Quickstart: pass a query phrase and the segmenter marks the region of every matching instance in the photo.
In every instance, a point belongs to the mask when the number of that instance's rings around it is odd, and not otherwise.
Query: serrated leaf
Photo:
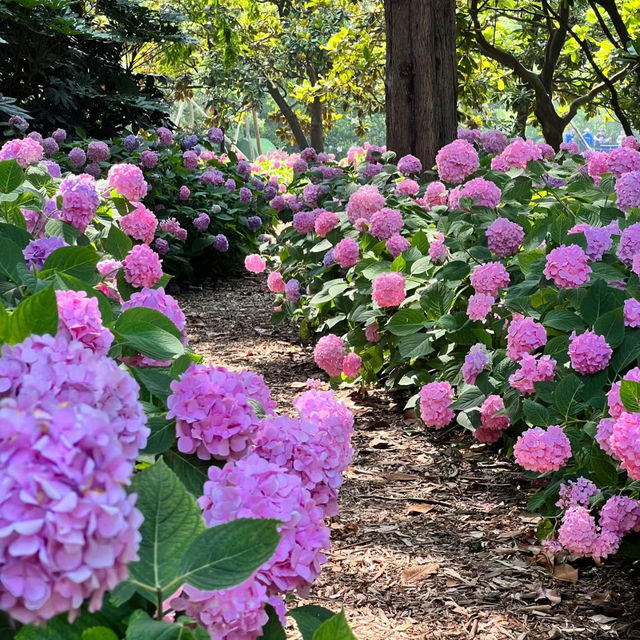
[[[343,610],[341,612],[322,623],[313,636],[311,640],[356,640],[355,636],[351,630],[346,619]]]
[[[640,413],[640,383],[632,380],[627,380],[623,379],[621,383],[620,392],[620,398],[623,405],[629,412],[636,413]]]
[[[567,417],[576,414],[580,407],[580,392],[582,388],[582,383],[578,377],[573,374],[569,374],[562,379],[557,385],[553,397],[553,402],[554,406],[563,417]]]
[[[16,190],[24,182],[25,174],[16,160],[12,159],[0,161],[0,193],[7,194]]]
[[[451,409],[462,411],[480,407],[486,396],[480,389],[474,387],[463,392],[457,400],[453,402],[450,406]]]
[[[163,458],[169,468],[175,472],[186,489],[190,493],[197,498],[202,497],[204,484],[208,479],[208,469],[215,462],[201,460],[195,455],[185,454],[171,449],[163,453]]]
[[[387,330],[394,335],[399,336],[407,336],[416,333],[422,329],[426,321],[425,313],[421,310],[408,308],[397,311],[390,319],[386,326]]]
[[[200,627],[193,629],[189,628],[194,624],[189,618],[178,619],[175,623],[152,619],[147,613],[141,610],[137,610],[131,616],[127,630],[126,640],[209,640],[210,636],[205,630]]]
[[[554,309],[547,314],[544,318],[543,323],[545,327],[549,327],[565,332],[578,331],[585,328],[584,322],[579,316],[565,309]]]
[[[548,426],[551,424],[549,420],[549,412],[547,408],[529,399],[523,399],[523,412],[526,419],[532,426]]]
[[[49,286],[35,294],[24,299],[11,314],[0,312],[0,340],[12,344],[21,342],[30,335],[35,334],[40,335],[49,334],[54,336],[57,332],[58,324],[58,311],[56,297],[53,287]]]
[[[99,260],[97,252],[92,247],[76,246],[70,246],[57,249],[47,257],[41,271],[42,277],[47,277],[49,271],[54,271],[60,275],[65,274],[72,276],[87,283],[94,284],[99,281],[99,275],[96,269],[96,265]]]
[[[296,622],[300,633],[303,637],[303,640],[313,640],[313,635],[324,622],[334,617],[334,613],[323,607],[315,605],[305,605],[289,611],[287,615],[293,618]]]

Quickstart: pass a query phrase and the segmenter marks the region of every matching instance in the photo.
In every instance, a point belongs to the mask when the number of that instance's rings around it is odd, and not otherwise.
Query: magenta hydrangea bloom
[[[514,446],[514,455],[517,463],[527,470],[543,473],[562,468],[571,457],[571,446],[569,440],[560,426],[550,426],[545,430],[539,427],[535,427],[527,430],[519,437]]]
[[[432,382],[425,385],[420,389],[419,396],[419,402],[421,419],[427,427],[443,428],[449,424],[455,416],[454,411],[450,408],[454,395],[454,390],[450,383],[446,382]]]
[[[343,365],[343,372],[346,377],[353,378],[358,377],[362,363],[362,359],[358,354],[354,353],[350,353],[344,358]]]
[[[196,170],[198,166],[199,162],[199,156],[194,150],[188,150],[184,152],[182,158],[182,163],[185,169],[191,172]]]
[[[146,244],[150,244],[154,238],[155,232],[158,226],[158,221],[155,215],[141,203],[136,203],[134,210],[120,219],[120,226],[127,235]]]
[[[300,211],[302,212],[295,213],[293,217],[293,225],[295,230],[299,233],[306,234],[314,231],[315,225],[316,215],[315,211]]]
[[[190,189],[185,185],[184,185],[180,187],[179,194],[179,198],[181,201],[185,201],[189,199],[190,195]]]
[[[607,418],[603,418],[598,424],[595,439],[603,451],[605,451],[609,456],[615,457],[615,455],[611,443],[611,438],[613,431],[615,420]]]
[[[615,187],[618,207],[623,211],[627,211],[631,208],[640,208],[640,170],[626,173],[617,179]]]
[[[507,287],[509,283],[510,278],[505,266],[498,262],[491,262],[476,267],[470,277],[471,284],[477,293],[485,293],[497,299],[499,293],[499,289]]]
[[[387,273],[383,273],[374,278],[372,282],[372,299],[381,307],[390,307],[400,305],[406,297],[406,292],[405,287],[406,285],[404,276],[398,272],[391,272]]]
[[[36,164],[42,160],[44,153],[42,145],[38,142],[30,138],[25,138],[21,139],[14,139],[7,142],[0,148],[0,161],[5,160],[15,159],[22,169],[26,169],[29,165]]]
[[[257,254],[250,254],[245,259],[245,268],[252,273],[259,274],[263,272],[266,268],[266,262]]]
[[[512,222],[505,218],[497,218],[489,227],[486,232],[486,236],[488,241],[488,247],[492,253],[499,257],[504,257],[512,255],[517,252],[524,241],[524,231],[520,225]]]
[[[480,143],[486,152],[494,155],[499,154],[505,149],[508,143],[508,139],[505,134],[497,130],[490,130],[481,133],[480,139]]]
[[[387,240],[401,230],[404,224],[402,213],[400,211],[388,208],[383,208],[372,215],[369,228],[369,233],[379,240]]]
[[[77,340],[99,355],[106,355],[114,338],[113,334],[103,326],[97,298],[93,297],[88,297],[85,291],[70,291],[57,290],[56,294],[59,320],[58,333],[66,334],[72,340]]]
[[[538,161],[542,159],[542,150],[531,140],[524,140],[521,138],[515,138],[504,150],[500,155],[493,159],[500,159],[503,166],[499,169],[505,171],[511,168],[516,168],[526,169],[528,162],[533,161]],[[492,169],[494,167],[492,161]]]
[[[472,321],[485,321],[486,317],[490,312],[495,301],[494,297],[490,295],[482,293],[477,293],[470,296],[468,301],[467,314]]]
[[[348,268],[353,266],[358,263],[360,247],[356,240],[347,237],[339,241],[333,250],[333,258],[342,268]]]
[[[374,185],[363,185],[350,196],[346,207],[347,217],[353,225],[357,220],[362,219],[369,222],[373,214],[383,208],[385,204],[385,198]]]
[[[546,265],[544,270],[544,274],[548,279],[553,281],[557,287],[562,289],[571,288],[576,288],[588,282],[591,271],[591,267],[588,265],[587,256],[580,246],[576,245],[562,245],[549,252],[546,258]]]
[[[461,368],[462,376],[465,383],[472,385],[474,385],[477,377],[489,364],[489,354],[486,345],[480,343],[471,347],[465,358],[464,362]]]
[[[329,530],[323,520],[323,511],[311,497],[309,491],[303,487],[301,478],[282,467],[266,461],[254,453],[242,459],[228,463],[221,469],[215,466],[209,467],[209,479],[204,486],[204,494],[198,501],[203,513],[206,524],[211,527],[240,518],[273,518],[282,521],[279,530],[281,538],[274,555],[256,574],[257,579],[267,586],[268,592],[288,592],[296,590],[304,596],[326,560],[322,551],[330,547]]]
[[[331,231],[336,227],[337,227],[340,221],[338,215],[332,212],[323,210],[320,210],[315,220],[314,225],[315,231],[319,236],[324,238]]]
[[[416,174],[422,172],[422,164],[420,159],[410,154],[407,154],[399,159],[397,164],[397,168],[400,173],[409,174]]]
[[[285,291],[285,283],[281,273],[279,271],[275,271],[270,273],[267,279],[267,285],[270,291],[274,293],[279,293]]]
[[[583,375],[589,375],[597,372],[606,369],[612,356],[612,350],[604,337],[588,330],[579,335],[572,333],[568,350],[572,368]]]
[[[160,221],[159,226],[162,232],[167,233],[174,236],[177,240],[185,240],[187,236],[187,231],[181,227],[180,223],[173,217],[171,217],[164,220]]]
[[[600,510],[599,524],[603,531],[606,530],[615,534],[621,538],[629,532],[640,530],[640,501],[626,496],[614,495],[609,498]]]
[[[640,302],[633,298],[631,298],[624,301],[623,317],[624,317],[624,325],[632,328],[640,328]]]
[[[556,369],[556,361],[546,354],[542,356],[526,354],[519,360],[519,369],[509,377],[509,382],[512,387],[518,390],[523,394],[531,394],[535,392],[534,383],[538,382],[554,380]]]
[[[507,336],[507,348],[506,352],[508,357],[516,362],[520,360],[524,354],[528,354],[546,344],[547,338],[546,332],[542,324],[536,322],[531,318],[515,313],[508,329]]]
[[[610,249],[612,245],[612,230],[608,227],[594,227],[588,226],[583,232],[587,241],[587,256],[589,261],[597,261],[601,259],[606,251]]]
[[[628,266],[631,266],[635,255],[640,252],[640,222],[631,225],[623,230],[617,250],[617,256],[622,262]]]
[[[478,155],[472,144],[464,140],[457,139],[451,143],[441,148],[436,155],[436,163],[439,176],[444,182],[457,183],[461,182],[479,168],[479,162]]]
[[[310,183],[305,186],[303,190],[302,197],[305,203],[311,206],[317,206],[317,201],[322,192],[321,185],[314,184]]]
[[[245,454],[259,427],[259,420],[256,414],[243,380],[242,374],[219,367],[192,364],[178,380],[171,383],[171,394],[167,401],[169,419],[176,418],[176,429],[179,451],[186,453],[196,453],[200,459],[207,460],[213,457],[218,459],[239,458]]]
[[[59,188],[62,199],[60,218],[64,221],[78,229],[80,233],[84,232],[96,213],[99,203],[99,198],[96,187],[95,179],[87,174],[67,178],[61,182]]]
[[[405,238],[399,234],[393,234],[385,243],[386,248],[393,258],[395,258],[405,251],[409,249],[411,245],[409,241]]]
[[[111,188],[132,202],[139,202],[146,196],[148,187],[141,169],[134,164],[113,164],[108,171],[108,181]]]
[[[559,490],[559,500],[555,503],[558,508],[566,509],[575,506],[579,506],[588,507],[590,498],[600,493],[599,488],[591,481],[584,477],[580,477],[576,480],[569,480],[561,484]]]
[[[499,441],[504,430],[508,429],[511,423],[508,415],[502,414],[505,408],[503,399],[497,395],[489,395],[483,403],[480,410],[481,422],[481,426],[474,431],[474,437],[480,442],[488,444],[493,444]]]
[[[367,341],[371,343],[376,343],[380,341],[382,336],[381,336],[379,327],[378,323],[374,321],[374,322],[368,324],[365,328],[365,336]]]
[[[621,147],[613,150],[609,153],[609,160],[608,162],[610,171],[616,178],[620,178],[623,175],[630,172],[640,171],[640,152],[634,149]]]
[[[425,204],[429,207],[441,205],[445,205],[447,202],[447,190],[444,184],[438,181],[434,181],[427,185],[424,198]]]
[[[329,334],[320,338],[314,349],[314,359],[319,368],[323,369],[330,377],[339,376],[343,369],[343,364],[345,357],[345,348],[342,339],[334,334]]]
[[[495,208],[500,204],[501,196],[501,190],[492,182],[480,177],[471,180],[451,192],[449,198],[449,206],[453,209],[460,209],[460,199],[467,198],[472,201],[472,206],[479,206],[491,208]]]
[[[439,265],[444,264],[448,256],[448,250],[444,243],[445,243],[445,236],[441,233],[437,232],[434,235],[432,240],[429,245],[428,252],[430,259],[434,264]]]
[[[420,187],[419,183],[414,180],[410,179],[405,179],[397,183],[395,193],[399,195],[408,196],[412,196],[416,195],[420,191]]]
[[[23,256],[28,267],[32,272],[35,269],[41,270],[48,256],[56,250],[60,248],[68,245],[62,238],[54,236],[55,237],[43,238],[30,241],[28,245],[23,250]]]
[[[631,413],[624,411],[615,421],[609,442],[615,457],[621,461],[622,468],[626,470],[630,478],[634,480],[640,480],[640,414],[635,413]]]
[[[269,603],[277,612],[282,626],[286,626],[285,609],[282,599],[276,596],[269,596],[265,585],[256,578],[252,577],[233,588],[216,591],[202,591],[185,584],[181,593],[170,601],[170,606],[177,611],[184,611],[186,615],[195,619],[208,633],[212,640],[254,640],[262,635],[262,629],[269,619],[264,606]]]
[[[599,184],[601,176],[609,172],[609,153],[594,151],[589,156],[587,162],[587,173],[594,181],[596,185]]]
[[[568,509],[563,516],[561,525],[558,531],[558,539],[564,548],[570,552],[582,555],[592,555],[596,548],[598,541],[598,532],[595,520],[586,508],[581,506],[575,506]]]
[[[91,141],[88,146],[86,155],[87,159],[91,162],[103,162],[107,161],[110,157],[110,151],[108,146],[105,142],[99,141]]]
[[[126,281],[137,288],[151,287],[157,283],[162,277],[163,273],[162,268],[162,261],[156,252],[151,249],[148,245],[143,244],[141,245],[134,245],[126,257],[123,261],[124,275]]]

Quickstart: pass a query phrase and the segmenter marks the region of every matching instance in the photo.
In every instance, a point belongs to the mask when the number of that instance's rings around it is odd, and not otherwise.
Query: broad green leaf
[[[621,345],[614,353],[611,364],[616,374],[620,373],[630,364],[637,360],[640,356],[640,332],[636,329],[628,330]]]
[[[83,611],[71,624],[66,613],[50,619],[44,626],[26,625],[16,635],[15,640],[84,640],[83,633],[90,629],[103,626],[108,625],[109,621],[99,612],[92,614]]]
[[[4,242],[4,239],[7,238],[17,245],[20,249],[24,249],[32,239],[31,235],[27,231],[12,224],[0,223],[0,242]]]
[[[131,367],[131,372],[141,385],[151,394],[159,398],[165,399],[170,395],[171,391],[169,386],[173,380],[167,368],[161,367]]]
[[[527,422],[534,426],[548,426],[551,424],[549,420],[549,412],[547,408],[540,404],[525,398],[523,401],[523,412]]]
[[[171,449],[163,452],[163,458],[168,467],[174,471],[177,475],[187,491],[197,498],[203,495],[203,488],[204,484],[208,479],[208,469],[216,462],[200,460],[194,453],[193,455],[185,454]]]
[[[356,640],[355,636],[351,630],[345,617],[343,610],[341,612],[322,623],[313,635],[312,640]]]
[[[449,262],[442,267],[436,274],[436,278],[447,281],[455,281],[464,279],[470,272],[470,267],[468,263],[459,260]]]
[[[83,632],[81,636],[82,640],[119,640],[118,636],[112,629],[102,626],[98,626],[87,629]]]
[[[68,247],[62,247],[54,251],[46,260],[42,268],[42,277],[48,277],[48,271],[54,271],[61,275],[66,274],[88,283],[96,284],[100,278],[95,266],[100,259],[97,253],[92,247],[74,246]]]
[[[58,310],[54,287],[49,286],[35,294],[24,299],[11,314],[0,312],[0,340],[12,344],[20,343],[31,334],[41,335],[45,334],[56,335],[58,327]]]
[[[110,254],[117,260],[123,260],[132,248],[132,242],[129,236],[116,226],[112,224],[106,237],[102,239],[102,245],[106,251]]]
[[[408,308],[399,310],[394,314],[386,325],[386,329],[394,335],[399,336],[406,336],[418,332],[425,324],[426,318],[422,310]]]
[[[450,405],[452,409],[461,411],[480,407],[486,396],[480,389],[474,387],[463,392],[459,398]]]
[[[443,283],[439,282],[428,287],[421,293],[420,300],[420,304],[422,308],[427,314],[428,320],[436,321],[442,316],[448,314],[453,304],[455,297],[455,291]]]
[[[537,261],[542,260],[544,261],[545,255],[544,251],[537,249],[527,252],[521,252],[517,254],[518,263],[522,271],[526,275],[530,271],[532,267]]]
[[[628,411],[634,413],[640,413],[640,383],[630,380],[625,380],[623,379],[621,383],[620,392],[620,398],[622,403],[627,410]]]
[[[587,325],[593,325],[600,316],[614,309],[622,306],[625,296],[624,292],[618,290],[611,287],[603,280],[597,279],[589,288],[584,296],[580,305],[580,314]]]
[[[606,341],[612,349],[619,347],[623,342],[625,334],[625,330],[622,307],[602,314],[594,324],[594,332],[604,337]]]
[[[294,608],[286,614],[292,617],[296,622],[299,630],[304,640],[312,640],[315,633],[322,623],[334,617],[334,613],[327,609],[316,605],[308,605]]]
[[[566,376],[557,384],[553,398],[553,402],[554,406],[560,413],[565,418],[576,414],[580,407],[580,392],[582,387],[582,383],[578,377],[574,374],[570,374]]]
[[[266,605],[265,609],[269,617],[269,619],[262,629],[262,634],[258,640],[287,640],[286,633],[274,608],[270,605]]]
[[[175,444],[176,438],[175,421],[167,419],[161,416],[150,416],[147,421],[147,425],[151,431],[145,447],[141,453],[149,455],[162,453]]]
[[[210,640],[210,636],[203,628],[190,629],[194,622],[189,618],[179,618],[176,622],[172,623],[161,620],[152,619],[147,613],[141,610],[137,610],[131,616],[127,630],[126,640]]]
[[[18,268],[19,265],[25,265],[25,260],[21,248],[9,238],[1,238],[0,261],[0,274],[15,284],[21,284],[20,272]]]
[[[421,332],[414,334],[402,337],[398,340],[397,344],[401,357],[405,359],[411,360],[423,357],[433,352],[432,341],[430,337]]]
[[[21,168],[16,160],[12,159],[0,161],[0,193],[7,194],[16,190],[24,182],[25,176],[24,172]]]
[[[550,327],[564,332],[578,331],[584,328],[584,322],[579,316],[565,309],[554,309],[547,314],[544,318],[543,323],[545,327]]]

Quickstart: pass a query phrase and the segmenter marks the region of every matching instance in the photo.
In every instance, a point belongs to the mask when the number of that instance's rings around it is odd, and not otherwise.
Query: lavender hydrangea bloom
[[[255,230],[259,229],[262,225],[262,221],[260,217],[258,216],[250,216],[247,220],[247,224],[249,229],[251,230]]]
[[[18,131],[23,132],[27,130],[29,125],[25,119],[19,115],[15,114],[10,117],[8,121],[9,127],[13,129]]]
[[[126,137],[123,142],[125,148],[128,152],[132,152],[139,148],[140,144],[139,139],[135,135],[131,134]]]
[[[68,155],[69,161],[71,165],[75,168],[80,168],[85,164],[86,160],[86,156],[85,151],[78,147],[73,147],[70,151]]]
[[[224,234],[218,234],[215,238],[213,246],[217,251],[224,252],[228,251],[229,247],[228,240]]]
[[[23,250],[23,255],[28,266],[31,271],[35,269],[40,270],[44,264],[48,256],[56,250],[68,244],[60,237],[54,236],[31,241]]]
[[[215,127],[211,127],[208,131],[207,135],[209,140],[213,144],[221,144],[224,139],[224,135],[223,131],[219,128]]]
[[[236,183],[234,179],[230,178],[226,180],[225,185],[226,188],[229,193],[234,193],[234,192],[236,188]]]
[[[191,149],[197,145],[198,141],[197,136],[192,134],[185,137],[182,142],[181,146],[183,150]]]
[[[207,230],[209,226],[210,222],[210,218],[208,214],[203,212],[196,217],[193,221],[193,224],[196,229],[202,232]]]
[[[251,202],[252,198],[252,194],[250,190],[246,187],[242,187],[239,192],[239,198],[242,203],[247,203]]]

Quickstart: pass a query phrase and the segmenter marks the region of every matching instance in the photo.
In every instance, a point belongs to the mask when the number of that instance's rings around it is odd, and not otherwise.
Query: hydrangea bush
[[[151,246],[161,222],[139,199],[147,197],[147,177],[137,165],[117,163],[102,178],[55,169],[41,161],[30,139],[25,148],[19,138],[4,146],[0,170],[0,480],[0,613],[4,638],[62,637],[85,640],[87,628],[97,637],[234,639],[284,638],[285,595],[306,594],[321,569],[330,541],[326,517],[337,514],[339,486],[353,454],[350,444],[353,416],[330,392],[307,391],[296,400],[297,419],[279,414],[261,375],[247,371],[236,372],[207,366],[189,349],[184,312],[165,288],[170,277],[162,271],[167,258]],[[322,610],[313,616],[320,635],[336,624],[347,628],[343,615]],[[90,143],[86,158],[98,164],[117,154],[112,146]],[[292,617],[309,616],[299,606],[290,610]]]
[[[359,356],[356,382],[406,390],[428,428],[462,427],[486,444],[499,443],[532,476],[545,473],[548,483],[529,503],[544,513],[539,536],[576,553],[569,531],[580,526],[594,536],[586,554],[599,559],[617,550],[623,537],[640,527],[638,520],[617,529],[596,519],[599,509],[615,496],[631,500],[629,513],[637,514],[640,473],[640,385],[632,372],[640,359],[640,203],[637,176],[640,153],[631,145],[608,153],[574,154],[573,148],[556,153],[547,145],[516,139],[510,141],[496,131],[474,136],[461,131],[461,137],[438,152],[435,172],[423,172],[411,158],[398,158],[383,149],[368,150],[366,156],[351,154],[339,163],[309,161],[307,169],[296,175],[285,197],[295,203],[296,217],[323,220],[320,225],[295,224],[282,229],[275,244],[262,246],[269,283],[297,282],[298,297],[289,297],[277,286],[273,321],[296,320],[303,338],[320,337],[315,351],[316,363],[335,381],[350,379],[343,364],[349,353]],[[556,506],[561,485],[582,477],[598,488],[578,512]],[[640,551],[639,539],[629,534],[622,549]],[[312,185],[319,196],[310,204],[303,195]]]

